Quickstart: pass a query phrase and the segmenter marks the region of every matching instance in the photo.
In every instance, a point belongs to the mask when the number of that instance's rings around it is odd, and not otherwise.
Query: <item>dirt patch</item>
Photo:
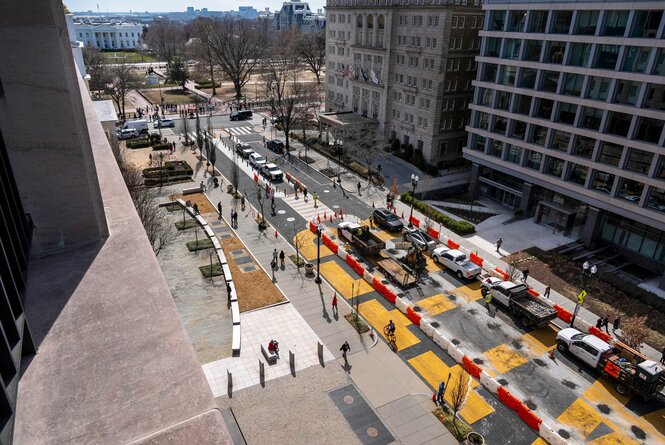
[[[611,412],[611,408],[608,405],[604,404],[598,404],[597,407],[598,409],[601,413],[606,415],[610,413]]]
[[[640,440],[642,440],[646,439],[646,433],[640,428],[634,425],[632,426],[631,427],[631,431],[634,435],[634,436]]]
[[[646,342],[658,350],[662,350],[665,345],[665,313],[647,304],[636,304],[636,298],[626,291],[601,279],[593,279],[588,289],[594,297],[585,299],[584,307],[597,315],[602,316],[609,314],[611,321],[616,316],[620,316],[624,319],[631,315],[649,315],[647,324],[650,329],[650,334]],[[530,271],[530,276],[542,283],[549,284],[552,289],[572,301],[576,301],[577,296],[582,289],[581,274],[582,261],[573,261],[568,257],[553,251],[546,251],[533,247],[521,252],[517,252],[503,258],[509,265],[517,261],[517,269],[522,270],[528,267]],[[517,271],[518,276],[522,275]]]
[[[558,433],[562,438],[567,439],[571,437],[570,433],[567,431],[563,429],[559,429],[561,430],[558,430]]]
[[[500,324],[491,322],[488,322],[487,325],[488,328],[492,330],[496,330],[501,328]]]
[[[478,312],[474,309],[470,309],[466,311],[468,312],[466,313],[469,313],[471,315],[476,315],[477,313]]]
[[[168,197],[172,200],[182,199],[184,202],[191,201],[192,204],[196,203],[198,207],[200,214],[209,213],[216,213],[216,209],[212,205],[206,196],[202,193],[194,193],[185,195],[179,194],[175,195],[171,195]]]
[[[548,364],[541,359],[537,358],[535,358],[534,361],[535,364],[541,367],[546,367],[547,365]]]
[[[485,361],[483,359],[479,358],[475,358],[474,357],[473,362],[479,365],[481,365],[485,363]]]
[[[515,349],[520,350],[524,347],[523,346],[522,342],[516,339],[515,339],[511,341],[511,344]]]
[[[527,407],[531,410],[536,410],[538,406],[537,405],[537,404],[532,401],[527,399],[524,403],[525,403]]]
[[[575,383],[565,379],[561,382],[566,386],[572,389],[575,389],[578,385]]]
[[[504,386],[508,384],[508,381],[505,379],[503,378],[499,378],[501,379],[497,379],[497,382]]]

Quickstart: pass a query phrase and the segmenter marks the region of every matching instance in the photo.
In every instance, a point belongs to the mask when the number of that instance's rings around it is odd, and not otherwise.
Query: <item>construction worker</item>
[[[489,313],[490,311],[491,313],[491,308],[490,304],[492,300],[492,296],[490,292],[488,291],[485,296],[484,299],[486,307]]]

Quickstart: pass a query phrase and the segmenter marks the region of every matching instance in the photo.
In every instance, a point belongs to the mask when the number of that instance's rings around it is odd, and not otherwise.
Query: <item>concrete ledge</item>
[[[240,324],[236,324],[238,325],[233,325],[232,332],[232,351],[233,355],[238,355],[240,354],[241,344],[241,328]]]
[[[222,264],[222,269],[224,277],[227,281],[231,281],[232,279],[232,275],[227,262],[226,264]]]
[[[233,325],[240,325],[240,314],[238,301],[236,300],[231,302],[231,307],[232,315]]]
[[[238,300],[237,293],[233,282],[232,281],[228,281],[228,283],[231,289],[231,302],[237,302]]]
[[[205,219],[200,215],[196,215],[195,218],[199,224],[203,227],[207,226],[207,223]]]
[[[221,246],[216,236],[213,234],[210,238],[214,247],[216,251],[220,251],[221,250]],[[220,264],[222,264],[221,258],[220,260]],[[224,260],[225,261],[226,261],[225,257]],[[218,257],[219,259],[219,254]]]
[[[217,247],[219,244],[215,237],[213,241],[213,245],[215,245],[216,240],[217,244],[215,247],[217,256],[221,266],[223,266],[227,264],[227,260],[223,251],[221,247]]]
[[[213,231],[207,224],[207,221],[205,227],[204,225],[204,230],[208,237],[212,239],[215,238],[215,235]]]
[[[199,186],[195,187],[194,187],[183,189],[182,192],[183,195],[198,193],[201,193],[202,191],[201,187]]]

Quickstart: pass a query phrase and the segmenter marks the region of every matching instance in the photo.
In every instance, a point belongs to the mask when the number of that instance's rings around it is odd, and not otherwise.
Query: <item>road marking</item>
[[[503,374],[529,361],[529,359],[512,348],[505,344],[501,344],[493,348],[483,352],[483,355],[488,363],[500,374]]]
[[[449,293],[458,297],[458,300],[464,300],[456,303],[461,304],[468,303],[479,300],[483,297],[480,292],[480,282],[473,282],[471,284],[459,287],[455,289]]]
[[[451,376],[444,397],[446,401],[451,402],[451,389],[462,370],[460,366],[456,365],[451,368],[446,365],[433,351],[428,351],[409,360],[409,364],[423,377],[434,390],[438,389],[439,383],[448,381],[449,373]],[[466,402],[460,411],[460,415],[469,423],[472,424],[481,419],[494,412],[493,407],[481,396],[473,390],[480,385],[472,377],[471,382],[471,389]]]
[[[307,229],[299,232],[293,240],[294,245],[299,244],[299,254],[309,261],[317,258],[317,252],[316,235]],[[333,255],[333,252],[327,247],[321,243],[320,252],[320,256],[321,258]]]
[[[433,296],[426,298],[417,302],[418,306],[424,309],[432,316],[437,315],[454,308],[457,307],[451,300],[442,294],[438,294]]]
[[[546,326],[523,335],[519,340],[526,344],[531,356],[535,357],[543,355],[556,347],[556,336],[557,332],[549,326]]]
[[[379,334],[385,338],[383,328],[392,320],[396,327],[395,335],[396,345],[398,351],[409,347],[420,342],[416,336],[408,330],[406,326],[412,324],[397,308],[389,311],[384,308],[376,299],[365,302],[359,305],[359,311],[363,316],[376,330]]]
[[[237,127],[225,128],[226,131],[236,136],[252,134],[253,132],[253,127],[249,126],[244,126],[242,127]]]
[[[586,402],[581,399],[577,399],[560,415],[558,419],[562,424],[570,426],[578,432],[584,440],[603,420],[600,414]]]
[[[373,288],[363,279],[354,279],[340,266],[334,261],[328,261],[320,264],[320,270],[325,279],[336,289],[336,291],[346,299],[348,299],[352,297],[351,293],[353,288],[353,295],[362,295],[373,291]],[[316,249],[314,249],[314,257],[316,257]]]
[[[308,222],[320,215],[321,221],[328,219],[335,213],[330,209],[319,201],[317,207],[314,207],[313,201],[310,196],[306,202],[301,192],[300,194],[299,192],[298,199],[295,199],[295,193],[291,193],[282,199]]]

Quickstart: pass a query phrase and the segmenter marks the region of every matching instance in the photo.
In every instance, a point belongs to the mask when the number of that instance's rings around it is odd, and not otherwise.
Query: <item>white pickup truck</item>
[[[432,252],[432,257],[435,262],[443,265],[457,275],[459,279],[465,278],[470,279],[477,277],[482,271],[481,267],[469,261],[464,253],[458,250],[450,249],[447,247],[437,247]]]

